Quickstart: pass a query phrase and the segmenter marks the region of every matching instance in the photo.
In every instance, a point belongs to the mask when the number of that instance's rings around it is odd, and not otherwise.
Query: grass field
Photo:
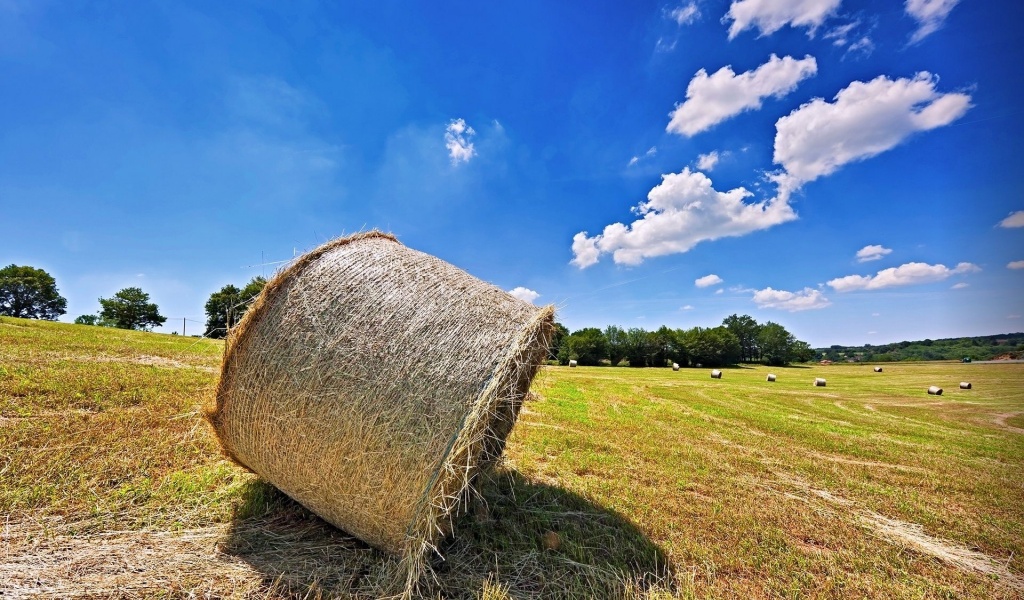
[[[507,462],[484,487],[484,500],[459,521],[421,592],[428,597],[537,598],[817,598],[1024,598],[1024,364],[893,363],[877,374],[865,365],[725,369],[722,380],[711,380],[706,369],[543,368],[507,447]],[[0,317],[0,597],[226,597],[249,598],[368,596],[385,556],[328,526],[222,456],[200,411],[212,398],[223,345],[214,341]],[[944,388],[943,396],[927,396],[929,384]],[[811,386],[815,376],[828,379],[824,389]],[[958,390],[959,381],[971,381],[973,390]],[[764,382],[769,370],[779,381]]]

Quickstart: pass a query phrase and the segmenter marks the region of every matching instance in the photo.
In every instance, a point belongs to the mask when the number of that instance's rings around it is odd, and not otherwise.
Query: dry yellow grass
[[[728,369],[723,380],[710,380],[705,370],[581,368],[543,368],[506,448],[507,461],[482,488],[482,501],[455,525],[456,536],[443,541],[423,591],[426,597],[471,598],[1018,598],[1024,563],[1024,365],[899,364],[877,373],[861,365],[778,369],[776,383],[765,383],[766,368]],[[0,318],[0,587],[7,597],[212,597],[261,598],[374,597],[369,583],[386,560],[383,554],[334,529],[224,458],[198,409],[212,399],[222,345],[205,340]],[[947,390],[941,398],[925,394],[929,384]],[[828,378],[828,388],[813,388],[813,377]],[[972,390],[958,390],[959,381],[972,381]]]

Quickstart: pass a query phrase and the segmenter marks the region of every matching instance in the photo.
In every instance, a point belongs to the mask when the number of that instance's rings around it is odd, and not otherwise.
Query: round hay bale
[[[883,368],[881,366],[877,366],[873,368],[874,372],[879,373],[883,372]]]
[[[776,380],[776,375],[771,373],[769,373],[768,375],[767,373],[766,381],[771,382],[775,382]]]
[[[814,383],[813,385],[817,387],[825,387],[826,385],[826,379],[822,378],[815,378]]]
[[[720,379],[722,378],[722,372],[719,370],[715,369],[711,371],[711,378]]]
[[[961,389],[965,389],[969,390],[972,389],[972,384],[969,382],[960,382],[959,387]]]
[[[943,391],[941,387],[935,386],[930,386],[926,392],[930,395],[942,395]]]
[[[424,552],[451,531],[452,519],[464,511],[479,471],[491,467],[499,457],[553,333],[553,307],[537,308],[435,257],[405,247],[389,234],[373,231],[334,240],[303,256],[273,279],[228,337],[214,409],[207,414],[227,455],[260,476],[327,521],[374,546],[398,556],[407,591],[418,580],[424,568]]]
[[[576,360],[569,360],[568,366],[573,368],[577,367],[578,364]]]
[[[680,369],[680,365],[677,363],[673,362],[672,367],[673,371],[679,371]]]

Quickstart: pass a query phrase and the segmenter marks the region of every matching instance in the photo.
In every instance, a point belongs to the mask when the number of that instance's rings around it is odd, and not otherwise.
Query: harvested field
[[[718,597],[1020,598],[1024,561],[1024,434],[1024,364],[891,363],[882,378],[858,364],[773,369],[778,382],[766,385],[767,367],[725,369],[723,380],[711,380],[704,369],[544,368],[537,377],[495,476],[483,485],[475,506],[440,544],[421,592],[431,598],[673,598]],[[373,598],[386,556],[328,525],[265,483],[224,459],[199,410],[212,399],[222,346],[220,342],[1,318],[0,333],[0,585],[5,597],[90,597]],[[929,384],[945,387],[944,396],[927,396]],[[817,376],[829,379],[827,389],[807,385]],[[957,389],[959,381],[972,381],[972,390]]]

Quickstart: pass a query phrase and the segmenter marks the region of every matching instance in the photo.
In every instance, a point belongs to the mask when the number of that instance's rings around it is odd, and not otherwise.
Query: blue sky
[[[367,3],[269,2],[63,2],[0,0],[0,262],[33,265],[53,273],[68,304],[67,320],[99,310],[97,299],[134,285],[148,292],[169,320],[161,332],[203,322],[207,297],[228,282],[239,286],[332,237],[375,227],[539,304],[555,303],[566,326],[713,326],[734,312],[780,323],[812,345],[873,343],[1021,331],[1024,311],[1024,124],[1020,3],[970,0],[687,0],[672,2]]]

